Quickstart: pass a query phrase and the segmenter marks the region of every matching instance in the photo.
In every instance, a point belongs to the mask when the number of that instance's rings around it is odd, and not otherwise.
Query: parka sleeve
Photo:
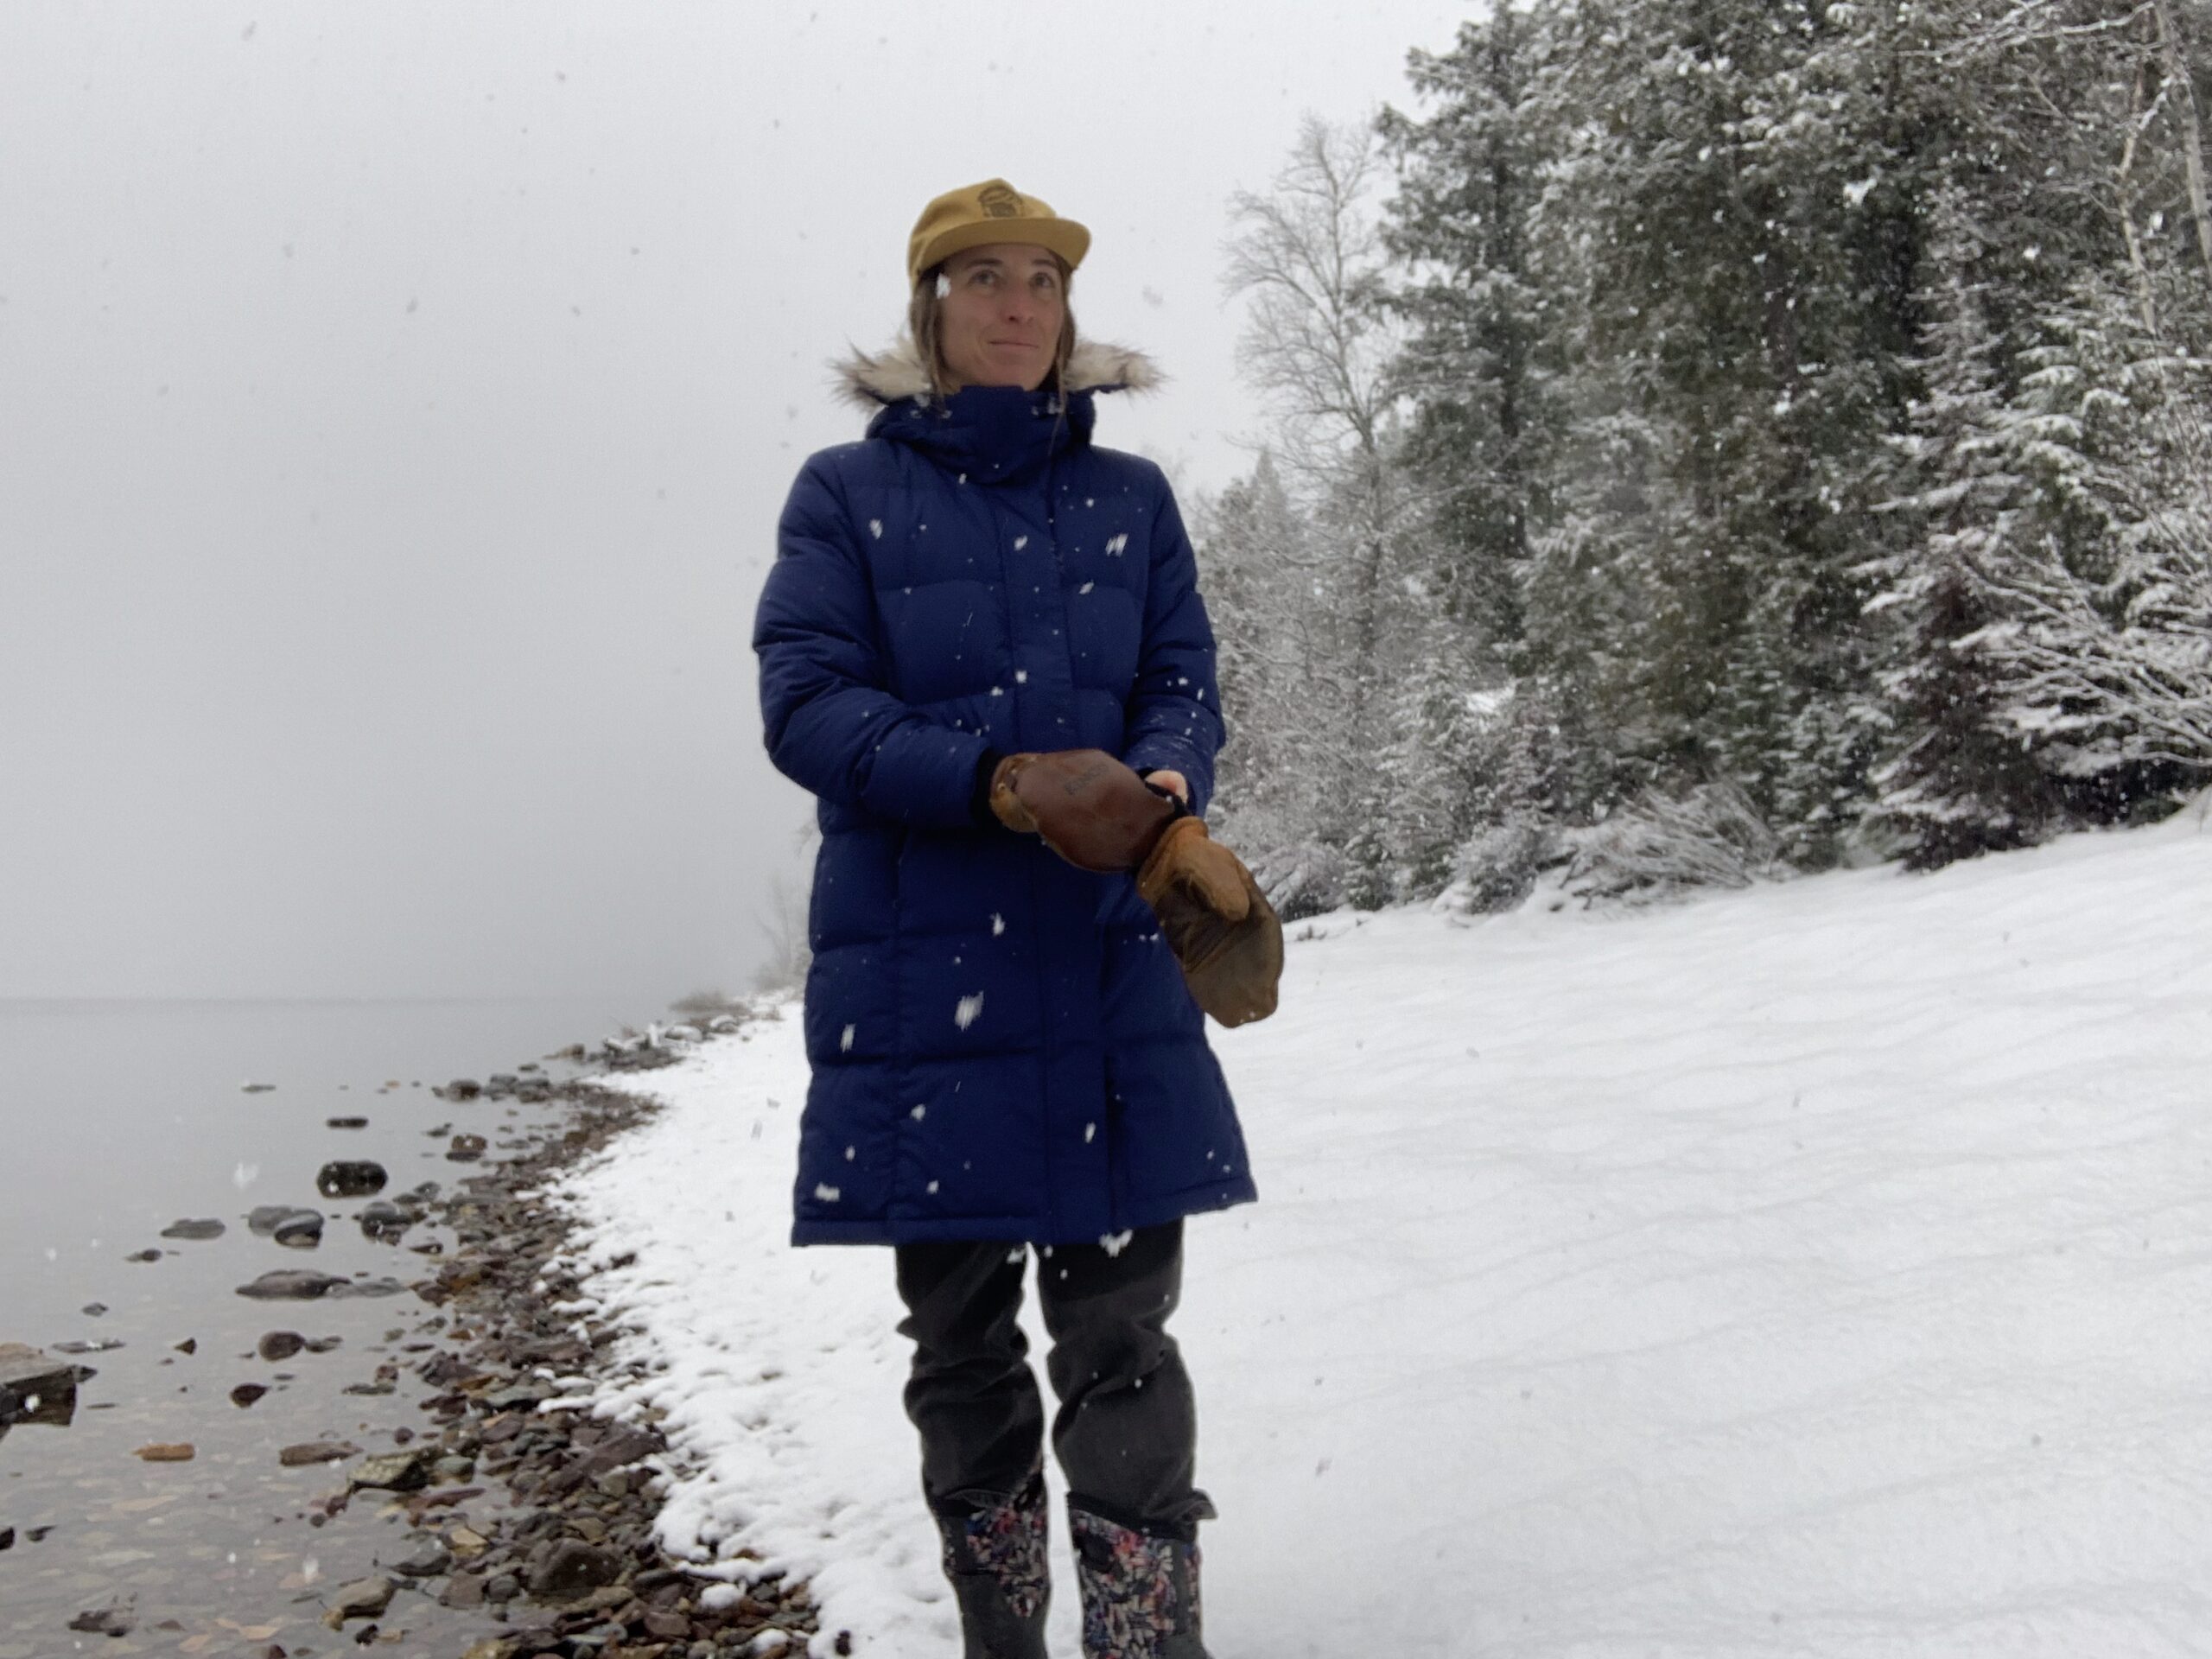
[[[1171,491],[1161,478],[1161,508],[1154,522],[1138,670],[1128,705],[1127,741],[1122,759],[1136,772],[1168,768],[1182,772],[1190,785],[1192,810],[1203,815],[1212,791],[1214,760],[1225,736],[1218,703],[1215,638],[1198,589],[1196,557]]]
[[[753,642],[760,664],[765,741],[775,766],[819,798],[911,823],[947,828],[971,826],[971,799],[986,739],[934,720],[891,694],[877,642],[875,607],[868,572],[842,493],[821,456],[801,469],[778,524],[778,552],[758,602]]]

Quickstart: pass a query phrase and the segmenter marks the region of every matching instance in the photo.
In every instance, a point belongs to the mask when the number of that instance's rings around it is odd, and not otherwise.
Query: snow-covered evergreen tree
[[[1378,122],[1397,186],[1376,239],[1372,149],[1310,127],[1271,193],[1239,198],[1231,285],[1254,302],[1246,364],[1276,402],[1281,493],[1309,539],[1292,595],[1306,652],[1301,796],[1250,777],[1226,798],[1271,802],[1269,839],[1317,903],[1422,894],[1448,879],[1467,902],[1507,901],[1618,812],[1616,850],[1712,830],[1717,869],[1759,868],[1766,834],[1796,868],[1884,849],[1923,865],[2147,810],[2212,773],[2212,592],[2204,562],[2212,541],[2212,232],[2200,89],[2212,88],[2212,18],[2202,1],[1856,3],[1845,0],[1529,0],[1464,26],[1451,50],[1411,58],[1416,109]],[[1266,513],[1231,492],[1230,517]]]
[[[1999,383],[1999,343],[1985,315],[1992,285],[1978,273],[1986,248],[1955,188],[1934,202],[1923,397],[1914,404],[1911,430],[1898,440],[1911,492],[1891,505],[1911,526],[1910,540],[1882,567],[1887,583],[1869,609],[1886,613],[1896,631],[1884,683],[1888,706],[1868,713],[1895,735],[1894,752],[1877,774],[1876,821],[1897,837],[1907,865],[1921,868],[2033,842],[2056,811],[2050,782],[2011,718],[2012,669],[2001,642],[2011,620],[1998,597],[2020,556],[2027,482],[2015,467],[2018,431]]]

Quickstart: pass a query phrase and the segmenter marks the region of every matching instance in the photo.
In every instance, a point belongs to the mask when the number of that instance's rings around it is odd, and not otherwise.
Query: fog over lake
[[[774,880],[797,880],[805,799],[762,756],[747,631],[779,505],[802,456],[858,429],[829,392],[828,359],[890,336],[903,307],[903,242],[921,201],[949,187],[1002,174],[1096,232],[1074,296],[1088,330],[1149,348],[1174,378],[1164,394],[1102,410],[1101,440],[1154,454],[1188,487],[1226,481],[1257,418],[1233,378],[1238,312],[1219,296],[1225,198],[1273,175],[1304,111],[1348,119],[1403,92],[1407,47],[1443,47],[1462,8],[1406,3],[1332,7],[1126,5],[1034,13],[836,5],[18,3],[0,10],[0,996],[594,995],[649,1013],[696,988],[742,988],[757,964]]]

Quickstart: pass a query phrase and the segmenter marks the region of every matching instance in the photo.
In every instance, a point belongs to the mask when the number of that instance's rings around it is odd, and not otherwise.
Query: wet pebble
[[[368,1120],[365,1116],[331,1116],[326,1120],[327,1127],[335,1129],[357,1130],[367,1128]]]
[[[335,1160],[325,1164],[316,1174],[316,1189],[325,1198],[346,1198],[372,1196],[382,1190],[389,1179],[382,1165],[368,1160]]]
[[[349,1481],[354,1488],[377,1488],[403,1491],[417,1490],[428,1484],[435,1455],[432,1449],[418,1448],[366,1458],[349,1472]]]
[[[161,1261],[163,1252],[157,1248],[149,1248],[126,1255],[125,1261],[136,1263],[148,1263]]]
[[[396,1574],[410,1579],[436,1577],[446,1573],[451,1570],[454,1559],[449,1551],[434,1543],[424,1547],[406,1560],[392,1565],[391,1571]]]
[[[129,1635],[135,1625],[135,1619],[127,1604],[81,1612],[69,1621],[67,1628],[72,1630],[119,1638]]]
[[[395,1240],[403,1235],[418,1218],[391,1201],[378,1199],[369,1204],[359,1212],[359,1222],[363,1234],[372,1240],[382,1242]]]
[[[344,1441],[318,1441],[289,1445],[279,1452],[279,1462],[286,1467],[297,1467],[345,1459],[359,1454],[361,1448]]]
[[[347,1280],[335,1276],[307,1270],[272,1270],[259,1276],[252,1283],[237,1287],[237,1294],[259,1300],[316,1300],[349,1283]]]
[[[222,1236],[226,1230],[225,1223],[216,1218],[185,1218],[177,1220],[160,1232],[162,1237],[192,1241],[206,1241]]]
[[[257,1341],[256,1352],[264,1361],[280,1362],[298,1354],[306,1345],[306,1339],[298,1333],[289,1331],[274,1331],[264,1333]]]
[[[390,1579],[377,1577],[358,1580],[340,1586],[332,1595],[324,1622],[334,1629],[339,1628],[346,1620],[355,1618],[372,1618],[381,1616],[389,1605],[397,1587]]]
[[[194,1446],[189,1443],[152,1443],[136,1448],[134,1455],[147,1462],[184,1462],[193,1460],[196,1454]]]
[[[232,1404],[242,1408],[251,1407],[270,1391],[267,1385],[256,1382],[247,1382],[237,1385],[230,1390],[229,1397]]]
[[[409,1288],[404,1283],[388,1276],[371,1276],[355,1280],[339,1280],[329,1287],[329,1294],[334,1299],[389,1297],[404,1294]]]

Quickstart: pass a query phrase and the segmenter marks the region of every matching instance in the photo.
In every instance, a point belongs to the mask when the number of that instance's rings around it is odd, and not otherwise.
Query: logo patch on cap
[[[996,219],[1020,217],[1022,207],[1021,197],[1009,188],[999,184],[985,190],[979,196],[979,204],[987,217]]]

